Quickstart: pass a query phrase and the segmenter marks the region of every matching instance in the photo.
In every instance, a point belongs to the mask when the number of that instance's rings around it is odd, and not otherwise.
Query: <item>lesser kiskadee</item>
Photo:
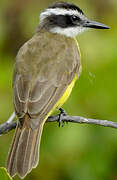
[[[80,8],[73,4],[64,2],[58,2],[53,4],[43,11],[40,15],[40,22],[35,34],[32,38],[21,47],[16,57],[14,74],[13,83],[13,89],[14,105],[16,114],[19,119],[15,134],[10,150],[8,157],[7,164],[7,169],[11,176],[18,174],[23,179],[31,170],[37,166],[39,158],[39,149],[41,137],[43,126],[48,117],[56,108],[60,108],[67,99],[71,92],[75,82],[80,74],[81,68],[80,55],[77,42],[76,43],[75,36],[76,36],[83,31],[89,28],[104,29],[108,29],[108,26],[88,19]]]

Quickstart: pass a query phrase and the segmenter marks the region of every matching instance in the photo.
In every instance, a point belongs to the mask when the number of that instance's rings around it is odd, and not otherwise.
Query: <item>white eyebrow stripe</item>
[[[85,16],[76,10],[73,10],[69,9],[69,10],[62,8],[49,8],[47,9],[43,12],[40,14],[40,20],[42,20],[47,17],[53,14],[56,15],[75,15],[81,17]]]

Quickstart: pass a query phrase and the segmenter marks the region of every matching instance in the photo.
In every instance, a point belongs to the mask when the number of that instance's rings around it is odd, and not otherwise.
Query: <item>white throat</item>
[[[74,37],[83,32],[88,28],[78,27],[74,27],[64,28],[56,27],[51,29],[50,28],[50,32],[59,34],[64,35],[68,37]]]

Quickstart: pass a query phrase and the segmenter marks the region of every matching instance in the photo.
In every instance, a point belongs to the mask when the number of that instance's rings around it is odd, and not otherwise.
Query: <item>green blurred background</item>
[[[64,106],[68,114],[100,119],[107,119],[113,121],[117,121],[117,0],[70,0],[74,3],[81,7],[87,16],[93,19],[109,25],[112,29],[108,30],[91,30],[77,37],[79,42],[82,55],[82,61],[83,71],[74,89],[72,94],[67,102]],[[42,137],[40,155],[40,162],[37,168],[32,171],[24,180],[38,179],[45,180],[117,180],[117,130],[113,129],[90,125],[83,125],[70,123],[62,128],[58,128],[58,123],[49,123],[45,125]],[[0,123],[1,123],[7,120],[13,111],[12,90],[12,76],[15,57],[20,46],[32,36],[39,20],[38,17],[41,11],[54,1],[50,0],[9,0],[0,0]],[[5,162],[7,157],[9,146],[10,146],[14,131],[0,137],[0,166],[5,166]],[[19,178],[15,176],[14,180],[19,180]]]

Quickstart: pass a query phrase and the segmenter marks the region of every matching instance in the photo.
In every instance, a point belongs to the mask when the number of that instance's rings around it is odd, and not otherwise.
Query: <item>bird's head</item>
[[[71,3],[63,2],[56,2],[43,11],[40,15],[40,24],[43,24],[43,27],[50,31],[50,32],[55,33],[61,34],[70,37],[74,37],[78,35],[80,33],[90,28],[101,29],[109,29],[109,27],[101,23],[93,21],[87,18],[81,9],[77,6]]]

